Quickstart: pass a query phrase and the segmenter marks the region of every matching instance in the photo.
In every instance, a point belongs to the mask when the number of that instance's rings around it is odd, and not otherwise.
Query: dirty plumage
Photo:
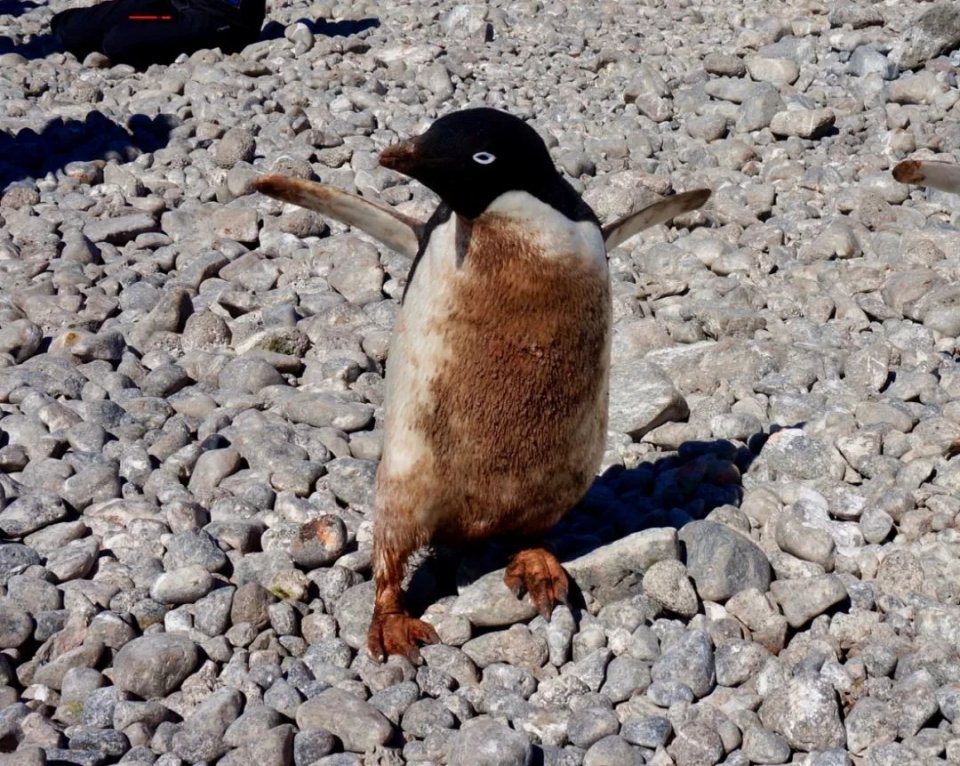
[[[374,548],[375,604],[367,645],[375,657],[398,653],[416,659],[418,644],[439,640],[431,626],[405,613],[400,590],[406,561],[417,548],[432,541],[454,544],[503,535],[526,541],[546,532],[584,495],[599,467],[606,439],[611,303],[606,251],[644,228],[700,206],[710,194],[702,190],[672,197],[602,229],[593,212],[558,173],[540,136],[521,120],[493,109],[470,109],[440,118],[425,134],[383,151],[381,164],[417,179],[436,192],[443,202],[426,225],[401,216],[388,208],[315,184],[271,177],[260,181],[260,190],[356,225],[382,241],[416,256],[387,358],[383,457],[378,470]],[[567,577],[554,557],[541,547],[526,547],[513,555],[504,580],[517,594],[526,591],[545,616],[567,593]]]

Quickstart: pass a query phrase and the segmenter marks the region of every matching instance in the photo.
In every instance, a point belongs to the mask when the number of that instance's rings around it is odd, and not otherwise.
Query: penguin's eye
[[[477,163],[483,165],[490,165],[496,160],[496,156],[488,152],[482,151],[473,155],[472,159]]]

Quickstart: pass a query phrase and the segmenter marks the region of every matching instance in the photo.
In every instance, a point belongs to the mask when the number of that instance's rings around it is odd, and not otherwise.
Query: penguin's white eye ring
[[[489,152],[482,151],[473,155],[472,158],[476,163],[483,165],[490,165],[496,160],[496,156]]]

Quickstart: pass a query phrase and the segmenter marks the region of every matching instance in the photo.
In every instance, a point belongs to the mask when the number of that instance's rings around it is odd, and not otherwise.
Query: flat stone
[[[296,719],[298,726],[303,730],[324,729],[340,739],[346,750],[363,753],[387,742],[393,734],[393,726],[383,714],[367,702],[343,690],[330,688],[303,703],[297,710]]]
[[[117,687],[134,693],[144,699],[164,697],[179,686],[182,681],[194,670],[198,661],[198,651],[193,641],[183,635],[159,633],[142,636],[124,645],[114,658],[114,682]]]
[[[613,431],[630,435],[635,440],[665,422],[686,419],[690,413],[686,402],[667,375],[658,366],[640,359],[630,359],[613,363],[610,373],[609,429]]]

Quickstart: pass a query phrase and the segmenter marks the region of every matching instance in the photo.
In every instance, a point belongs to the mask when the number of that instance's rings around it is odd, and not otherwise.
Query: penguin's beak
[[[384,167],[411,176],[415,176],[416,170],[421,162],[422,158],[415,139],[387,147],[380,155],[379,164]]]

